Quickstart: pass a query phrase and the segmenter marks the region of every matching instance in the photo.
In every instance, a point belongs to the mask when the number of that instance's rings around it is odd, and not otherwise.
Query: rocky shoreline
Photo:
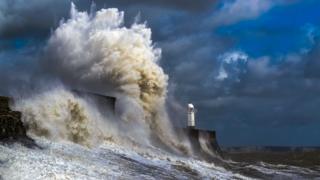
[[[36,145],[34,141],[34,140],[28,137],[26,131],[27,133],[27,128],[23,123],[21,119],[21,112],[11,110],[10,108],[10,104],[14,102],[13,101],[12,99],[8,97],[0,96],[0,143],[10,143],[19,142],[26,146],[31,147],[37,146]]]

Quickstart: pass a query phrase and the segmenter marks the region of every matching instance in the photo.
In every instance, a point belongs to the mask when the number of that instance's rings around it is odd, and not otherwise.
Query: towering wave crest
[[[104,94],[112,94],[121,102],[133,101],[131,108],[125,103],[118,105],[120,109],[124,108],[142,109],[140,116],[134,113],[124,115],[119,121],[136,121],[152,139],[157,139],[173,149],[184,149],[183,145],[179,144],[172,130],[165,107],[165,103],[167,91],[168,77],[158,64],[161,54],[161,50],[153,46],[151,38],[151,30],[144,24],[135,23],[129,27],[124,27],[124,13],[113,8],[109,9],[102,9],[96,12],[79,12],[72,3],[70,18],[66,21],[61,21],[60,25],[52,34],[44,51],[43,62],[45,66],[45,70],[50,72],[67,86],[72,88],[76,87]],[[31,130],[36,134],[47,134],[51,137],[62,137],[83,144],[89,144],[93,137],[98,137],[103,133],[99,131],[91,133],[97,118],[94,111],[88,109],[89,107],[83,99],[78,99],[69,92],[65,91],[53,92],[59,96],[52,95],[52,93],[45,93],[16,106],[23,111],[25,121],[29,122]],[[27,104],[33,104],[29,109]],[[39,109],[33,108],[40,105]]]

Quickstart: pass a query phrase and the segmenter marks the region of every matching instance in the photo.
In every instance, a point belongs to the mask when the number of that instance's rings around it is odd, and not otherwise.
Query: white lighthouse
[[[190,103],[189,105],[188,103],[188,119],[187,126],[190,128],[194,128],[195,126],[195,112],[194,105]]]

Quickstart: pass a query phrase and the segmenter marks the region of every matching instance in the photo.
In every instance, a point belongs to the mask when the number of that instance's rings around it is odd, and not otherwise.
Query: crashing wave
[[[53,32],[44,50],[43,62],[45,71],[51,72],[53,76],[59,79],[66,87],[79,88],[103,94],[112,94],[119,100],[118,107],[124,113],[115,120],[119,129],[113,130],[128,133],[138,137],[137,132],[127,130],[134,125],[143,134],[142,138],[133,138],[139,141],[156,142],[165,145],[178,152],[183,150],[185,153],[187,148],[178,140],[173,131],[166,111],[165,104],[167,89],[168,77],[158,64],[162,51],[154,46],[151,39],[151,30],[144,24],[134,24],[130,27],[124,27],[124,13],[114,8],[100,10],[93,13],[79,12],[72,3],[70,19],[61,22],[59,27]],[[30,127],[30,131],[36,135],[43,135],[52,139],[63,139],[90,146],[100,140],[106,130],[102,128],[109,125],[108,117],[103,117],[87,100],[76,96],[62,88],[58,88],[52,92],[45,92],[17,103],[17,110],[22,111],[24,120]],[[107,123],[100,128],[101,122]],[[133,113],[129,109],[138,110]]]

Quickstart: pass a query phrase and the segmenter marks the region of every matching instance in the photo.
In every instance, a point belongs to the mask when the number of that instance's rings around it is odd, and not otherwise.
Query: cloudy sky
[[[172,0],[95,0],[95,7],[91,6],[91,1],[83,0],[74,0],[75,5],[81,10],[89,11],[93,8],[97,9],[115,7],[125,11],[126,26],[136,21],[146,22],[153,32],[153,40],[156,46],[162,49],[161,65],[170,78],[169,96],[174,98],[181,104],[194,103],[197,109],[197,118],[199,122],[199,127],[207,129],[215,129],[218,133],[219,142],[223,145],[300,145],[313,146],[320,145],[320,112],[318,108],[320,104],[320,53],[320,1],[314,0]],[[0,94],[9,95],[14,91],[18,91],[32,87],[33,78],[29,72],[37,71],[39,63],[36,57],[40,54],[53,29],[57,27],[61,19],[69,18],[70,0],[1,0],[0,5]]]

